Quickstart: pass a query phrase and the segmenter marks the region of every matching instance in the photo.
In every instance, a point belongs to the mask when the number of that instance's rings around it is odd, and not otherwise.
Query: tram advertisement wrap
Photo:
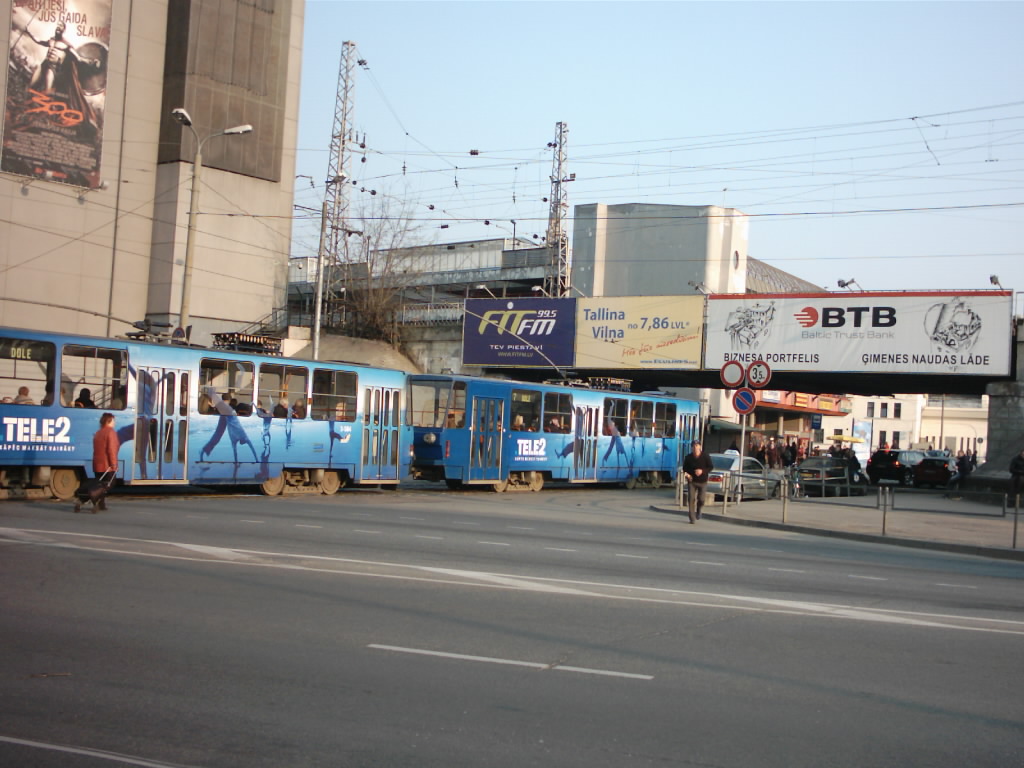
[[[695,370],[700,368],[704,301],[702,296],[646,296],[642,297],[600,297],[577,300],[576,367],[604,369],[652,369]]]
[[[576,299],[527,298],[467,299],[465,306],[463,349],[463,364],[526,367],[571,367],[573,363]]]
[[[0,171],[89,188],[99,187],[111,11],[111,0],[13,0],[7,86]]]
[[[924,291],[920,292],[875,292],[806,294],[712,295],[708,299],[705,368],[718,368],[732,359],[745,365],[761,359],[777,371],[868,372],[1006,376],[1010,371],[1012,293],[1008,291]]]

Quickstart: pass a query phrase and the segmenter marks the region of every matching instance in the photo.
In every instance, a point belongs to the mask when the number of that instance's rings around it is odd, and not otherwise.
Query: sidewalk
[[[1024,509],[1021,510],[1016,539],[1017,549],[1013,549],[1015,509],[1008,508],[1004,516],[1001,497],[963,493],[962,498],[946,499],[941,493],[913,489],[893,488],[892,506],[884,511],[879,504],[878,488],[871,487],[866,496],[789,499],[787,504],[780,499],[746,501],[724,507],[722,502],[711,502],[704,508],[702,519],[803,533],[1005,559],[1024,561]],[[682,509],[671,502],[651,507],[656,510],[687,516],[685,504]]]

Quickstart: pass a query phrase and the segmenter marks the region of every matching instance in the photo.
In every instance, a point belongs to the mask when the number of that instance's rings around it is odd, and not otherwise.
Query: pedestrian
[[[1009,466],[1009,471],[1011,475],[1011,489],[1012,501],[1016,504],[1016,500],[1020,494],[1022,485],[1024,485],[1024,450],[1020,450],[1022,451],[1012,459]]]
[[[706,496],[706,487],[713,465],[709,455],[703,452],[702,445],[699,441],[694,441],[691,445],[691,452],[685,456],[683,463],[683,474],[689,485],[688,502],[689,523],[694,524],[700,519]]]
[[[97,481],[108,487],[113,484],[118,465],[118,452],[121,444],[113,427],[114,421],[114,414],[105,411],[100,418],[100,427],[93,435],[93,470]],[[107,509],[105,501],[105,490],[99,488],[93,501],[94,511]],[[75,512],[79,512],[81,508],[81,500],[75,502]]]
[[[957,454],[955,470],[947,484],[947,492],[944,498],[960,499],[958,495],[952,495],[959,492],[960,484],[971,471],[970,457],[963,450],[959,450]]]

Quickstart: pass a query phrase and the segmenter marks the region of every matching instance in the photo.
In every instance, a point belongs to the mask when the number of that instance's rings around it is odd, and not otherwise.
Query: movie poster
[[[112,0],[13,0],[7,88],[0,170],[10,173],[90,188],[100,187],[101,152]]]

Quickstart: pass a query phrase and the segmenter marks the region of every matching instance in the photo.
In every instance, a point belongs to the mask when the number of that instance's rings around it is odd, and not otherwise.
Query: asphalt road
[[[673,492],[589,489],[502,494],[468,491],[344,492],[333,498],[189,497],[113,499],[108,514],[73,515],[68,504],[8,501],[0,507],[0,766],[345,766],[896,766],[1015,766],[1024,762],[1024,564],[701,522],[650,510]]]

